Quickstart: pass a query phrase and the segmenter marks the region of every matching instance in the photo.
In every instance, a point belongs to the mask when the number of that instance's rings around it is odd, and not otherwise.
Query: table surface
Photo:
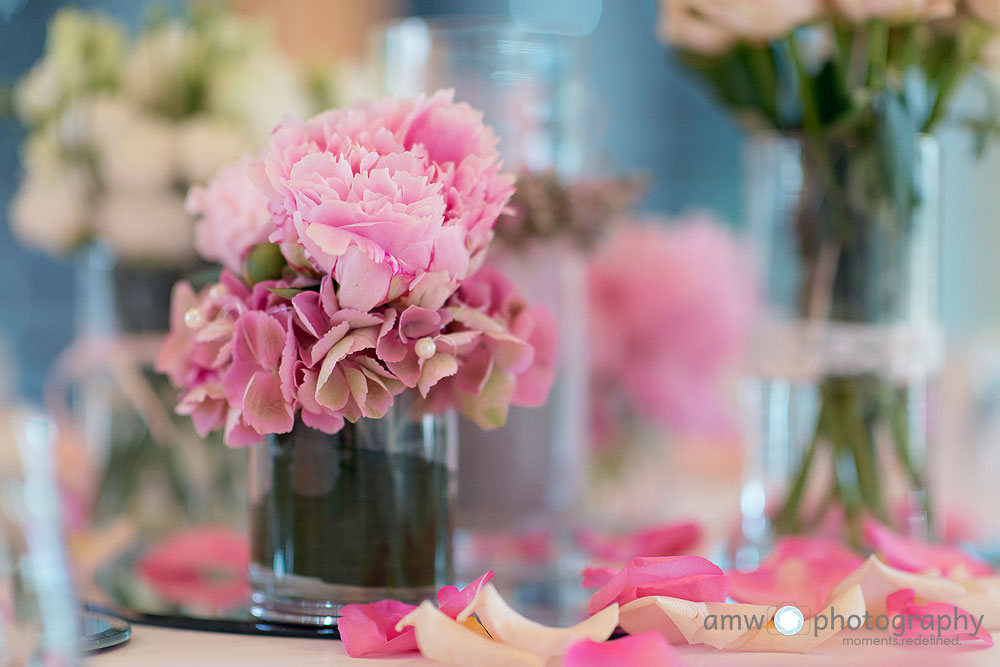
[[[96,667],[171,667],[194,665],[285,666],[322,667],[359,666],[377,667],[431,665],[416,653],[378,659],[352,659],[345,655],[342,643],[334,640],[282,638],[176,630],[134,624],[132,637],[128,644],[91,657],[87,664]],[[741,666],[843,666],[848,659],[852,667],[905,664],[909,667],[946,664],[950,667],[995,667],[1000,664],[1000,633],[994,635],[996,645],[987,649],[952,649],[947,651],[927,649],[851,648],[838,646],[836,637],[819,649],[809,654],[739,653],[723,652],[703,647],[686,646],[677,648],[692,667]]]

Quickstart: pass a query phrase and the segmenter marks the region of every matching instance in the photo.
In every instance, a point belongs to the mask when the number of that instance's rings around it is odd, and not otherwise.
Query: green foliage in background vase
[[[997,90],[982,69],[997,27],[977,2],[893,3],[777,3],[764,13],[753,9],[761,3],[737,2],[726,16],[714,12],[712,1],[663,0],[665,24],[661,31],[683,60],[752,131],[782,136],[796,144],[801,181],[789,231],[801,271],[795,288],[794,316],[806,323],[832,323],[852,325],[933,327],[933,313],[911,313],[907,289],[918,289],[909,262],[927,207],[936,204],[937,177],[929,177],[922,152],[929,147],[922,136],[934,132],[947,117],[956,92],[967,80],[978,84],[983,98],[983,118],[963,119],[976,133],[980,152],[996,128],[994,118],[1000,106]],[[847,539],[859,544],[864,517],[891,522],[893,510],[885,489],[889,475],[877,444],[882,433],[888,434],[896,467],[929,523],[931,506],[927,494],[922,445],[908,411],[920,399],[906,384],[884,373],[860,370],[825,372],[816,385],[818,409],[813,433],[772,522],[779,534],[817,530],[833,507],[843,514]],[[820,476],[821,461],[828,462],[829,488],[814,507],[805,502],[808,488]]]

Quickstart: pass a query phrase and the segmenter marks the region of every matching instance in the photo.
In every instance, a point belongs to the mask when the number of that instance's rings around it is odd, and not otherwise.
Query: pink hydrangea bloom
[[[268,200],[250,179],[248,172],[251,162],[248,158],[220,170],[207,187],[195,186],[189,191],[185,204],[186,211],[199,218],[195,226],[195,246],[198,253],[206,260],[220,263],[224,267],[237,274],[241,273],[247,256],[254,245],[266,241],[274,229],[268,206]]]
[[[589,270],[593,386],[601,389],[595,406],[606,405],[609,387],[620,392],[643,417],[676,431],[717,436],[730,434],[736,427],[723,390],[725,378],[742,354],[755,304],[755,291],[748,259],[731,233],[710,217],[701,214],[671,222],[655,221],[623,227],[594,258]],[[613,428],[614,418],[603,413],[605,431]]]
[[[436,309],[480,261],[498,217],[512,192],[513,177],[501,173],[497,140],[482,120],[482,115],[465,104],[454,104],[450,90],[433,95],[400,100],[388,98],[346,109],[327,111],[305,122],[286,120],[276,129],[257,171],[257,181],[269,199],[277,228],[271,240],[281,243],[288,261],[301,269],[305,265],[336,278],[342,304],[367,311],[418,289],[420,305]],[[442,288],[429,290],[431,283]]]

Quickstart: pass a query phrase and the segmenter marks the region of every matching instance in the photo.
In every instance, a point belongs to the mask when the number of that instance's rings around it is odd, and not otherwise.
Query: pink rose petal
[[[563,659],[563,667],[609,667],[613,666],[644,667],[673,667],[687,664],[660,632],[646,632],[604,642],[596,642],[589,640],[584,640],[574,643],[567,651]]]
[[[884,561],[892,567],[911,572],[940,571],[944,576],[948,576],[957,568],[964,569],[967,576],[977,577],[992,576],[995,572],[988,564],[952,546],[941,544],[930,544],[910,539],[896,533],[887,527],[873,520],[868,520],[864,526],[865,539],[881,556]]]
[[[729,595],[738,602],[763,605],[777,605],[792,603],[817,611],[825,606],[830,594],[841,580],[859,567],[863,562],[862,558],[838,542],[822,538],[804,537],[789,537],[779,541],[771,555],[753,572],[729,572],[730,589]]]
[[[223,527],[203,526],[187,529],[169,537],[155,545],[141,557],[136,566],[139,573],[163,599],[176,604],[204,607],[225,611],[243,603],[250,591],[245,575],[250,559],[247,537]]]
[[[661,595],[695,601],[723,602],[728,595],[729,581],[720,568],[706,559],[696,556],[673,556],[652,558],[635,558],[591,597],[588,606],[588,613],[593,614],[615,602],[623,605],[640,597],[651,595]]]
[[[437,598],[439,610],[454,619],[470,604],[480,590],[494,578],[494,570],[489,570],[460,591],[455,586],[445,586],[438,591]]]
[[[965,642],[982,641],[984,647],[994,646],[992,636],[982,625],[982,617],[975,617],[957,606],[938,602],[927,602],[923,604],[917,604],[914,589],[903,589],[886,596],[886,612],[891,617],[903,617],[905,624],[902,629],[901,637],[922,637],[926,636],[953,637]]]
[[[410,651],[418,649],[413,626],[398,632],[395,628],[399,621],[418,607],[393,600],[384,600],[375,603],[346,605],[341,611],[342,615],[338,622],[338,628],[347,653],[352,657],[362,657]],[[470,604],[476,595],[495,575],[491,569],[461,590],[454,586],[444,586],[436,593],[440,612],[454,619]]]
[[[367,604],[351,604],[341,608],[341,616],[338,620],[338,627],[343,644],[348,655],[355,658],[417,650],[416,637],[412,627],[397,631],[395,626],[404,616],[416,609],[416,606],[390,600],[385,600]]]

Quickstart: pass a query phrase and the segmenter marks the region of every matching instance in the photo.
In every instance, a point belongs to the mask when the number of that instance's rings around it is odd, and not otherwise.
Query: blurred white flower
[[[192,220],[184,211],[181,196],[169,191],[157,192],[112,192],[102,198],[96,208],[94,222],[97,234],[111,245],[119,256],[129,260],[171,263],[187,261],[193,254],[192,243]]]
[[[125,189],[145,191],[155,191],[169,187],[173,184],[177,145],[177,132],[170,122],[142,112],[122,98],[101,97],[94,101],[91,110],[91,124],[94,150],[97,156],[103,185],[110,191]]]
[[[955,12],[955,0],[831,0],[831,4],[834,10],[840,13],[853,22],[861,22],[875,18],[880,18],[894,20],[910,20],[916,18],[927,20],[952,16]]]
[[[268,139],[276,124],[286,115],[302,118],[308,116],[311,109],[299,71],[276,51],[258,48],[242,58],[233,60],[219,67],[209,86],[208,106],[213,112],[243,121],[253,146],[262,146]]]
[[[15,91],[15,107],[19,116],[30,124],[37,123],[46,115],[52,112],[59,102],[63,93],[62,84],[59,80],[54,63],[49,60],[42,60],[33,66],[21,81]]]
[[[172,21],[140,36],[125,68],[124,79],[125,94],[151,109],[165,104],[172,105],[182,104],[189,67],[201,66],[193,55],[197,45],[197,35],[180,21]]]
[[[19,240],[26,245],[38,248],[53,254],[60,254],[70,251],[82,242],[88,234],[87,222],[88,202],[90,187],[88,176],[83,170],[70,168],[52,173],[48,171],[50,164],[45,171],[32,172],[22,184],[10,203],[9,214],[12,230]]]
[[[660,16],[658,32],[662,40],[677,47],[700,53],[711,54],[720,53],[739,41],[762,42],[782,37],[798,26],[809,22],[819,14],[822,8],[822,0],[660,0]]]
[[[177,154],[177,172],[181,180],[187,183],[205,183],[211,179],[220,168],[236,160],[244,150],[246,145],[245,135],[232,123],[205,116],[200,116],[178,125]]]

